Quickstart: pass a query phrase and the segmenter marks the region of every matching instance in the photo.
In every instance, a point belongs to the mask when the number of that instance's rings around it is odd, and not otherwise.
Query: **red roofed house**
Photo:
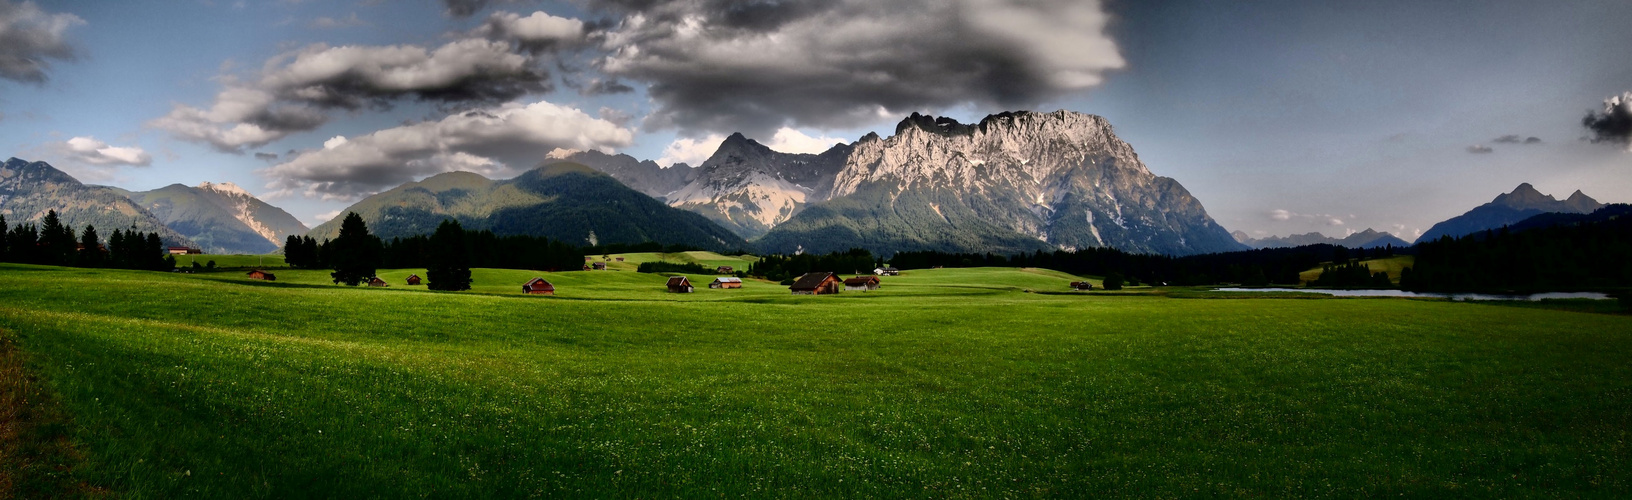
[[[688,278],[684,276],[676,276],[669,278],[666,285],[670,293],[693,293],[694,289]]]
[[[523,293],[530,294],[555,295],[555,287],[544,279],[535,277],[531,280],[522,286]]]
[[[832,272],[812,272],[804,275],[797,279],[790,287],[790,291],[794,294],[811,295],[838,294],[843,282]]]

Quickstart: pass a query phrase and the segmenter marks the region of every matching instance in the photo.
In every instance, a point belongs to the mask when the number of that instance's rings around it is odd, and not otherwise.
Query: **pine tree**
[[[429,241],[429,259],[427,273],[427,288],[432,290],[451,291],[460,291],[470,289],[471,280],[470,261],[465,242],[465,232],[456,220],[448,219],[441,223]]]
[[[42,263],[52,265],[72,265],[75,253],[75,239],[71,229],[66,227],[62,224],[58,215],[54,210],[49,210],[47,214],[43,219],[40,228],[39,242],[41,247],[41,255]]]
[[[15,262],[36,264],[40,263],[38,248],[38,237],[36,227],[32,224],[19,224],[13,228],[7,238],[9,248],[10,259]]]
[[[1108,291],[1115,290],[1121,290],[1123,287],[1123,277],[1121,273],[1117,272],[1111,272],[1106,274],[1102,282],[1103,288]]]
[[[145,241],[145,245],[141,248],[143,261],[146,264],[142,268],[147,270],[168,271],[174,268],[174,258],[165,252],[163,243],[157,232],[148,233]]]
[[[7,240],[8,228],[3,214],[0,214],[0,262],[4,262],[8,260],[8,252],[9,252]]]
[[[87,225],[80,238],[80,246],[78,258],[80,267],[102,267],[104,263],[103,253],[97,233],[93,225]]]
[[[330,243],[331,249],[329,258],[331,267],[334,271],[330,276],[338,283],[344,283],[350,286],[356,286],[366,280],[375,276],[376,270],[375,266],[380,259],[382,245],[378,239],[369,233],[366,224],[358,214],[352,212],[343,220],[339,236]]]

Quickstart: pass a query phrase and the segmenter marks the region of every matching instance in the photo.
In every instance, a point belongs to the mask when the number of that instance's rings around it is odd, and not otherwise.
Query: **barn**
[[[675,276],[669,278],[666,285],[669,292],[674,293],[693,293],[694,289],[688,278],[684,276]]]
[[[247,273],[249,279],[272,281],[276,279],[274,274],[257,269],[258,270],[253,270]]]
[[[844,289],[847,291],[863,291],[878,290],[880,286],[880,281],[877,276],[859,276],[844,280]]]
[[[422,280],[419,276],[415,275],[410,275],[406,280],[407,285],[413,286],[420,285]]]
[[[790,290],[793,294],[808,295],[838,294],[843,283],[833,272],[813,272],[802,275],[790,286]]]
[[[536,277],[531,280],[522,286],[522,290],[526,294],[554,295],[556,289],[552,284],[540,277]]]
[[[720,266],[716,268],[716,274],[731,274],[734,272],[734,268],[731,266]]]
[[[1074,290],[1085,291],[1094,289],[1091,283],[1087,281],[1083,281],[1077,282],[1073,281],[1075,282],[1071,282],[1069,286]]]
[[[389,287],[388,283],[384,280],[376,276],[376,277],[371,278],[367,281],[367,285],[371,287]]]
[[[709,284],[709,288],[716,289],[740,289],[743,283],[740,278],[730,277],[719,277]]]
[[[592,268],[595,270],[603,270],[607,269],[607,263],[598,261],[592,263]]]

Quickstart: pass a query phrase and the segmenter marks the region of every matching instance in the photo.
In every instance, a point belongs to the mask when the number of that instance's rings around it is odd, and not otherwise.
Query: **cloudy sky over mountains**
[[[1183,182],[1225,227],[1260,235],[1319,231],[1338,236],[1370,226],[1406,237],[1524,182],[1561,195],[1579,188],[1605,202],[1632,202],[1631,99],[1605,101],[1631,90],[1632,4],[1621,0],[1404,2],[1206,1],[947,0],[676,0],[453,0],[68,2],[0,0],[0,143],[6,155],[49,161],[85,180],[145,190],[176,182],[235,181],[310,222],[363,195],[443,171],[464,170],[504,177],[533,166],[552,149],[598,149],[671,162],[699,163],[728,133],[740,131],[781,151],[814,152],[872,131],[888,134],[902,117],[917,110],[972,121],[1003,110],[1060,108],[1105,115],[1155,172]]]

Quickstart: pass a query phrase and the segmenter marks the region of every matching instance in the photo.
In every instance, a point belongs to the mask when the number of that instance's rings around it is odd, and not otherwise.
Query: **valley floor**
[[[436,293],[402,284],[411,270],[383,271],[391,288],[334,287],[325,272],[276,270],[277,282],[250,281],[241,273],[172,274],[0,265],[0,336],[16,345],[59,407],[74,461],[64,484],[151,498],[422,497],[753,497],[1418,496],[1625,496],[1632,481],[1632,316],[1422,300],[1251,298],[1201,292],[1057,293],[1078,278],[1045,270],[959,269],[916,271],[885,279],[882,291],[794,297],[783,286],[751,280],[742,290],[707,290],[708,276],[693,276],[697,294],[666,294],[662,276],[621,271],[550,273],[479,269],[471,293]],[[518,287],[534,275],[556,284],[557,297],[522,296]]]

